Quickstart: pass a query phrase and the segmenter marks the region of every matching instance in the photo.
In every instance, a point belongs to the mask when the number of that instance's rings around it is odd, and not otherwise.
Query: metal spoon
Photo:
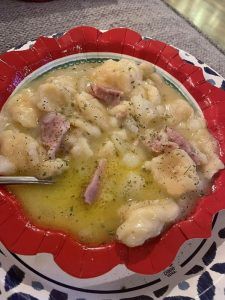
[[[0,176],[0,185],[13,185],[30,184],[42,184],[47,185],[55,183],[55,181],[51,179],[39,179],[35,177],[25,176]]]

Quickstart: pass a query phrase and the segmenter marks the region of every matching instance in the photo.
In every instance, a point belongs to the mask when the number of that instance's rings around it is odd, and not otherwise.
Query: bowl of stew
[[[58,38],[40,37],[29,50],[9,52],[1,56],[2,74],[0,99],[2,108],[0,115],[0,175],[26,175],[44,179],[53,178],[56,182],[50,186],[9,186],[1,190],[0,239],[7,248],[19,254],[51,253],[55,261],[65,272],[80,278],[94,277],[105,273],[119,264],[124,264],[132,271],[144,274],[155,274],[170,265],[181,245],[188,239],[210,236],[212,218],[215,213],[224,208],[225,203],[222,197],[224,178],[224,147],[223,106],[224,92],[206,82],[200,69],[182,60],[177,49],[160,41],[142,38],[138,33],[126,28],[118,28],[103,32],[91,27],[77,27]]]

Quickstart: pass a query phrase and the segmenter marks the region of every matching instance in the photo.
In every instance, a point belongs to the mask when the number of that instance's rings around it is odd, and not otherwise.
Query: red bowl
[[[97,247],[90,247],[76,241],[65,233],[39,228],[31,223],[23,213],[19,201],[4,188],[0,186],[0,240],[9,250],[19,254],[32,255],[39,253],[51,253],[56,263],[66,272],[78,278],[87,278],[99,276],[107,272],[119,264],[125,264],[128,269],[141,274],[154,274],[160,272],[172,263],[180,247],[186,240],[194,238],[208,238],[211,234],[212,215],[225,208],[225,171],[221,170],[216,176],[211,194],[200,199],[192,215],[185,220],[174,225],[159,237],[138,247],[130,248],[117,242]],[[144,39],[136,32],[126,28],[115,28],[103,33],[92,27],[75,27],[59,38],[40,37],[30,49],[10,52],[0,55],[0,108],[19,83],[29,74],[40,67],[56,59],[73,54],[91,52],[110,52],[121,53],[146,60],[160,67],[172,75],[189,91],[201,108],[206,119],[209,130],[218,141],[220,149],[220,157],[225,163],[225,92],[213,86],[205,80],[201,69],[186,62],[180,58],[179,51],[171,46],[159,41],[150,39]]]

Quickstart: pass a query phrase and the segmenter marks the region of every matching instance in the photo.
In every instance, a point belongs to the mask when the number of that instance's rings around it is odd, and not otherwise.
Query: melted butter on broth
[[[89,243],[100,243],[109,241],[115,238],[115,232],[120,223],[118,212],[119,208],[130,199],[138,198],[139,201],[150,199],[158,199],[165,198],[165,194],[159,186],[154,182],[149,174],[141,170],[135,170],[135,173],[141,175],[145,180],[145,184],[143,190],[129,193],[129,186],[128,191],[124,192],[124,179],[128,176],[131,171],[123,166],[119,157],[113,157],[109,162],[105,173],[101,183],[102,189],[98,198],[92,205],[84,204],[83,195],[85,188],[89,182],[97,163],[93,160],[79,161],[72,161],[69,169],[57,179],[57,183],[51,186],[18,186],[10,187],[10,190],[19,198],[24,209],[29,218],[36,224],[49,228],[62,230],[78,237],[81,241]]]

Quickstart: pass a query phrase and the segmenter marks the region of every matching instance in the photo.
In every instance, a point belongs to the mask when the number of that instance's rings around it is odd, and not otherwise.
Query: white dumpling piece
[[[133,247],[141,245],[148,239],[158,236],[162,231],[165,226],[169,223],[174,222],[180,213],[180,209],[176,202],[171,199],[168,198],[160,200],[152,200],[131,204],[131,206],[125,206],[121,214],[123,219],[123,223],[119,226],[116,233],[117,235],[117,239],[125,244],[130,247]]]
[[[115,61],[110,59],[105,62],[100,66],[94,69],[92,75],[93,80],[96,84],[107,87],[116,89],[121,91],[125,93],[129,93],[132,89],[134,83],[140,81],[143,77],[143,73],[142,71],[135,62],[124,59],[118,60],[120,61]]]
[[[53,78],[49,78],[47,82],[40,85],[38,89],[38,98],[37,105],[40,110],[45,111],[59,111],[73,101],[75,93],[75,81],[72,77],[64,75]]]
[[[145,62],[140,63],[139,68],[142,70],[143,74],[143,79],[145,80],[147,79],[153,74],[154,70],[154,65],[148,62],[144,61]]]
[[[111,139],[115,147],[118,152],[123,154],[128,151],[129,145],[127,141],[128,138],[127,133],[125,129],[121,129],[121,130],[114,131],[111,136]]]
[[[121,120],[121,119],[125,119],[128,116],[129,112],[129,102],[127,101],[122,101],[121,103],[117,105],[110,109],[109,108],[109,113],[117,118]]]
[[[128,153],[125,153],[122,159],[122,161],[124,165],[125,166],[130,169],[132,169],[136,168],[141,165],[142,160],[141,159],[137,154],[130,152],[126,152]]]
[[[74,146],[71,148],[70,153],[71,153],[73,157],[78,158],[82,157],[87,158],[91,157],[94,154],[86,138],[82,136],[81,136],[74,139]]]
[[[98,155],[99,157],[108,158],[114,155],[115,155],[115,147],[112,141],[110,140],[109,140],[103,144],[103,145],[100,149]]]
[[[175,125],[178,124],[183,121],[187,121],[188,119],[194,115],[194,111],[190,104],[184,100],[180,99],[177,99],[172,102],[166,105],[166,114],[170,116],[168,119],[168,122]]]
[[[97,138],[101,136],[101,131],[98,126],[92,124],[84,119],[80,117],[75,116],[74,118],[70,118],[70,124],[75,127],[80,129],[84,132],[85,132],[91,136]]]
[[[131,94],[132,98],[134,96],[142,96],[142,98],[143,98],[150,101],[152,104],[156,105],[160,104],[161,100],[161,97],[158,89],[150,79],[147,80],[142,82],[137,85],[133,90]]]
[[[6,130],[0,134],[0,153],[5,157],[12,163],[13,163],[18,171],[25,172],[23,171],[31,170],[46,158],[46,153],[42,146],[33,138],[26,134],[22,133],[18,131]]]
[[[59,175],[65,171],[68,167],[68,166],[67,162],[59,158],[57,158],[53,160],[47,160],[43,162],[40,164],[38,177],[41,178],[47,178]]]
[[[149,126],[150,121],[154,119],[157,116],[155,108],[152,103],[141,96],[133,96],[131,99],[131,104],[132,114],[136,122],[140,125],[145,128]]]
[[[77,105],[80,112],[84,118],[101,128],[103,130],[107,130],[109,129],[108,118],[105,107],[96,99],[91,95],[85,92],[80,93],[82,94],[77,95],[76,100],[76,105]]]
[[[200,128],[193,136],[194,143],[202,153],[206,156],[206,160],[204,164],[202,165],[201,170],[206,179],[210,179],[220,170],[224,168],[224,165],[217,154],[219,151],[217,142],[206,130],[206,128]]]
[[[23,127],[28,128],[33,128],[37,127],[39,114],[38,110],[34,104],[36,100],[35,96],[31,89],[26,89],[21,92],[10,98],[7,102],[4,110],[9,114],[13,121],[20,123]]]
[[[178,197],[187,192],[196,191],[199,183],[199,178],[194,161],[190,157],[184,150],[176,149],[153,158],[147,165],[151,171],[153,175],[154,180],[159,183],[162,187],[166,189],[171,196]]]
[[[16,168],[15,166],[9,159],[2,155],[0,155],[0,175],[11,175],[15,173]]]

